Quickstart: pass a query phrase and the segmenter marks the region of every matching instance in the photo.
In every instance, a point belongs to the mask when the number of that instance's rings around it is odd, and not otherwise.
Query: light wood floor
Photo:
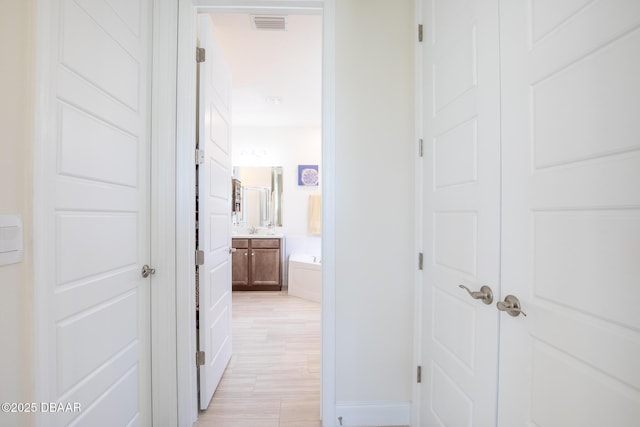
[[[284,292],[233,292],[233,355],[220,384],[207,410],[201,413],[196,427],[320,427],[320,304],[288,295]]]

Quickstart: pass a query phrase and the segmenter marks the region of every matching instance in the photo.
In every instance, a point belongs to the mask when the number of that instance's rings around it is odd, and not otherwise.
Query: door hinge
[[[204,150],[198,149],[197,148],[195,153],[196,155],[196,164],[199,165],[204,163],[205,159],[205,154]]]
[[[421,366],[417,366],[417,383],[421,383],[422,381],[422,368]]]
[[[195,265],[197,266],[204,265],[204,251],[200,250],[196,250],[195,253]]]
[[[205,364],[205,352],[203,351],[197,351],[196,356],[196,364],[197,366],[201,366]]]
[[[197,47],[196,50],[196,59],[197,63],[200,63],[205,62],[206,56],[206,52],[204,48]]]
[[[418,266],[419,270],[423,270],[424,258],[423,252],[422,254],[421,251],[418,255]]]
[[[424,151],[424,147],[423,149],[424,144],[423,143],[423,139],[419,139],[419,157],[423,157]]]
[[[423,41],[423,26],[424,25],[420,24],[418,26],[418,41],[421,42]]]

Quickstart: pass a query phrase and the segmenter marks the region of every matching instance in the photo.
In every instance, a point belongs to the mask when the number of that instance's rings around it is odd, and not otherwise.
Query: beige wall
[[[33,85],[34,41],[34,0],[1,0],[0,5],[0,214],[20,214],[24,225],[24,243],[25,255],[24,262],[0,267],[0,402],[27,402],[33,400],[33,379],[31,375],[33,337],[32,328],[33,295],[32,254],[32,207],[33,99],[34,89]],[[0,424],[16,426],[29,425],[31,420],[25,416],[13,416],[0,413]]]
[[[336,399],[338,404],[410,402],[411,398],[413,277],[417,256],[414,252],[414,119],[413,89],[414,78],[413,0],[338,0],[336,4],[336,310]]]

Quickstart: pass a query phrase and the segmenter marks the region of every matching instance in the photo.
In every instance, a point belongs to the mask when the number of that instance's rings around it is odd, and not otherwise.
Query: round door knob
[[[149,266],[145,264],[142,268],[141,274],[143,278],[146,278],[153,274],[155,274],[155,269],[149,267]]]

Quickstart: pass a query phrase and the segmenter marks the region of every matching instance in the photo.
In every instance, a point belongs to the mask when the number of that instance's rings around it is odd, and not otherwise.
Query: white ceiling
[[[221,14],[213,13],[212,17],[216,36],[221,45],[231,69],[233,82],[232,121],[234,126],[321,126],[322,37],[322,17],[318,15],[288,15],[288,31],[258,31],[253,29],[250,16],[246,14]],[[281,101],[278,105],[273,105],[276,99]]]

